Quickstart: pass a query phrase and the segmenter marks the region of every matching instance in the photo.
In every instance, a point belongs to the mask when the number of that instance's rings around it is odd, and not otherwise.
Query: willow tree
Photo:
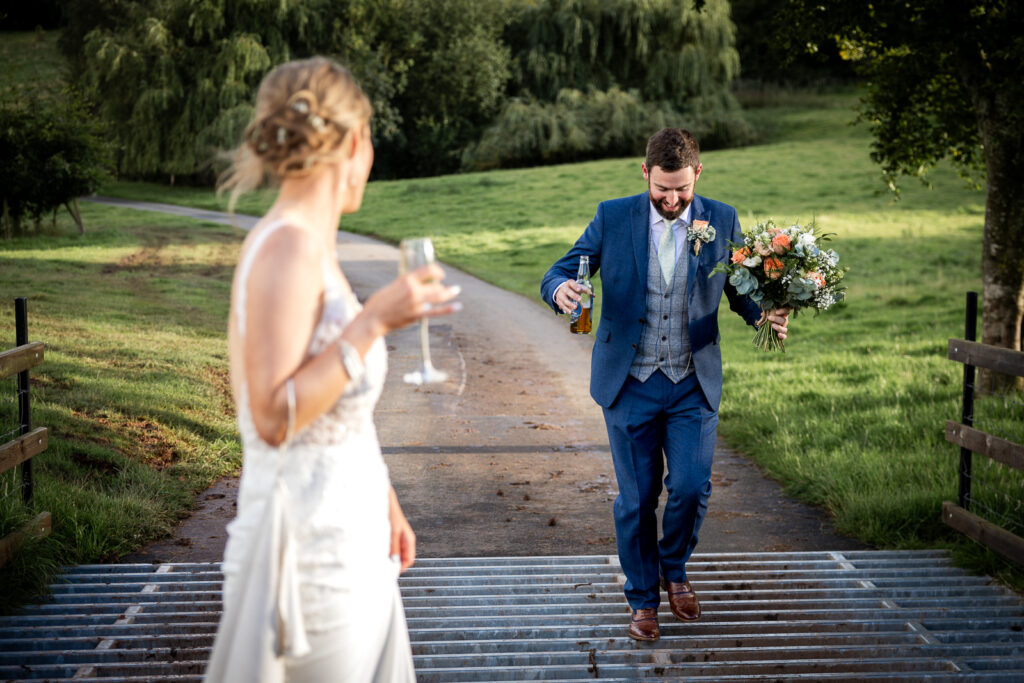
[[[514,55],[508,102],[476,147],[467,150],[463,163],[472,169],[501,165],[568,161],[605,156],[639,153],[653,126],[665,124],[688,127],[706,148],[738,145],[752,141],[753,135],[729,89],[740,68],[733,29],[726,0],[510,0],[509,22],[503,37]]]
[[[334,41],[335,50],[353,65],[353,71],[371,92],[387,93],[387,105],[395,115],[388,126],[375,115],[374,130],[378,146],[374,173],[394,177],[433,175],[458,170],[462,149],[477,139],[483,127],[491,121],[503,104],[509,72],[510,52],[501,40],[506,8],[505,0],[375,0],[363,4],[348,24],[347,35]],[[374,100],[375,110],[380,111],[380,102]],[[378,87],[378,80],[388,79]]]
[[[285,60],[321,54],[335,57],[349,66],[372,100],[375,110],[374,133],[379,153],[377,168],[391,175],[420,175],[456,169],[461,148],[474,138],[499,108],[508,75],[508,50],[500,43],[502,5],[471,0],[226,0],[157,0],[145,3],[128,0],[68,0],[69,25],[61,43],[79,78],[90,86],[118,148],[119,170],[126,175],[196,175],[206,167],[215,149],[233,145],[250,114],[255,88],[268,69]]]
[[[728,89],[731,82],[738,74],[740,65],[727,0],[706,0],[698,9],[693,0],[522,0],[512,5],[514,10],[504,37],[515,55],[514,90],[527,91],[543,101],[553,101],[562,88],[607,90],[615,85],[623,90],[637,90],[644,101],[667,102],[681,112],[738,108]]]
[[[982,322],[982,342],[996,346],[1021,350],[1024,313],[1024,74],[1024,6],[1017,0],[914,0],[898,3],[865,3],[860,0],[789,0],[786,12],[787,35],[797,45],[837,39],[867,80],[867,93],[862,102],[862,116],[874,132],[873,159],[881,164],[886,183],[895,190],[899,175],[922,177],[941,159],[950,158],[967,176],[984,169],[986,208],[982,250],[984,308]]]
[[[150,3],[108,1],[99,5],[107,11],[95,20],[96,26],[81,36],[81,77],[90,89],[116,146],[119,172],[132,176],[193,175],[207,169],[213,149],[232,145],[250,115],[254,88],[270,66],[288,58],[298,39],[307,34],[319,15],[316,2],[286,3],[257,0],[160,0]]]

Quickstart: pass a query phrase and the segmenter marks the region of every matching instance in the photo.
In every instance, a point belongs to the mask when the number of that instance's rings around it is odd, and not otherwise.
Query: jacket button
[[[667,340],[667,336],[662,336],[661,339],[662,341],[666,341]]]
[[[638,319],[638,322],[642,325],[648,324],[646,323],[648,322],[644,319]]]
[[[668,320],[668,315],[666,314],[667,315],[663,315],[663,320]]]
[[[633,350],[637,350],[638,349],[638,345],[636,343],[632,343],[631,346]]]

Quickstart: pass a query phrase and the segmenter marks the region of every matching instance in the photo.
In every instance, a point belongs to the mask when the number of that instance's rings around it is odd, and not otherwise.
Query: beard
[[[670,211],[665,208],[664,199],[660,200],[656,200],[652,195],[649,188],[649,198],[656,211],[665,219],[672,221],[680,216],[692,202],[692,198],[686,201],[680,200],[679,206]]]

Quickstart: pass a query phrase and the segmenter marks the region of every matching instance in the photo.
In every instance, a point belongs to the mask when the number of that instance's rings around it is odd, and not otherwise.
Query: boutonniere
[[[694,248],[695,256],[699,256],[700,249],[703,244],[714,241],[716,236],[716,231],[714,227],[709,224],[709,221],[703,220],[694,220],[688,228],[687,233],[687,240],[694,243]]]

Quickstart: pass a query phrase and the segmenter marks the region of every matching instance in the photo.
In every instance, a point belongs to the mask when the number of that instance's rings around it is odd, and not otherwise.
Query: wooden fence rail
[[[975,369],[979,367],[1004,374],[1024,377],[1024,352],[984,345],[976,342],[977,292],[967,292],[967,304],[966,339],[950,339],[948,343],[948,359],[964,363],[963,401],[961,422],[947,421],[945,432],[946,440],[961,447],[959,495],[958,503],[944,501],[942,508],[942,519],[947,525],[1024,567],[1024,539],[1017,535],[969,511],[971,496],[971,468],[972,454],[979,454],[1015,469],[1024,471],[1024,446],[986,433],[973,427],[973,410]]]
[[[15,300],[16,318],[16,348],[0,353],[0,380],[13,375],[18,375],[19,437],[0,445],[0,474],[21,465],[21,487],[23,499],[30,510],[34,508],[31,459],[46,449],[48,441],[48,433],[45,427],[32,428],[30,404],[28,371],[43,361],[45,345],[41,342],[27,342],[27,312],[25,298],[19,298]],[[51,525],[50,512],[40,512],[29,522],[17,530],[0,539],[0,567],[7,563],[21,544],[31,536],[44,536],[50,533]]]

